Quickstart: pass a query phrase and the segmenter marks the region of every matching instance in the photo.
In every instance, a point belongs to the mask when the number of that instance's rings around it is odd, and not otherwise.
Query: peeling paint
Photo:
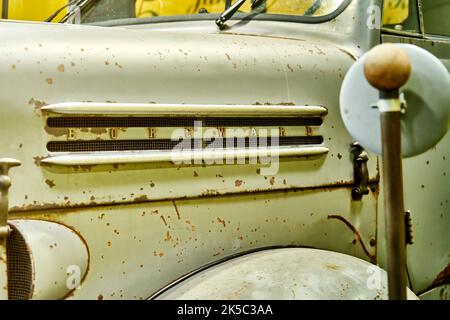
[[[50,188],[56,187],[55,186],[55,184],[53,180],[46,179],[45,182]]]
[[[225,220],[223,220],[218,217],[217,216],[217,220],[221,225],[222,223],[223,227],[226,227],[226,223]]]

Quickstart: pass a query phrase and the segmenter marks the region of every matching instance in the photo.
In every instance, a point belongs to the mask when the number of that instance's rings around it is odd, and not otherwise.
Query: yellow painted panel
[[[219,13],[224,11],[226,0],[144,0],[136,0],[136,16],[141,18],[145,17],[174,15],[191,14],[197,14],[201,8],[205,8],[210,13]],[[267,0],[267,13],[276,14],[299,15],[304,15],[309,8],[311,8],[316,1],[314,0]],[[335,10],[342,2],[342,0],[326,0],[322,4],[312,15],[319,16],[327,14]],[[238,10],[242,12],[251,12],[251,2],[248,1]]]
[[[384,3],[383,25],[399,24],[403,23],[407,19],[409,15],[409,0],[387,0]]]
[[[46,19],[57,10],[66,4],[67,4],[67,0],[9,0],[8,19],[20,20],[43,21]],[[66,12],[64,9],[56,18],[53,22],[57,22]]]
[[[282,1],[276,0],[267,0],[267,12],[273,14],[277,14],[298,15],[300,16],[305,14],[309,8],[311,8],[316,1],[314,0],[305,0],[301,1],[297,0],[286,0]],[[320,16],[325,15],[334,11],[341,4],[342,0],[329,0],[323,2],[321,6],[311,15],[316,16]]]

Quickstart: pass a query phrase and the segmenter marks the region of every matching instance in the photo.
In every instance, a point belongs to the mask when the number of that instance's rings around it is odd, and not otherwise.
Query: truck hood
[[[92,205],[197,196],[207,194],[224,194],[233,192],[312,187],[352,182],[353,172],[347,155],[351,138],[346,132],[339,115],[338,100],[340,86],[346,71],[355,60],[354,56],[325,38],[309,41],[230,34],[205,34],[87,26],[13,22],[1,22],[0,35],[0,112],[2,123],[0,146],[1,155],[19,159],[24,165],[12,174],[13,182],[11,201],[12,211]],[[58,133],[48,131],[41,110],[44,105],[78,101],[127,103],[255,105],[271,104],[322,105],[329,111],[321,132],[330,151],[326,159],[308,163],[307,170],[298,170],[298,163],[293,162],[281,165],[280,179],[271,180],[256,174],[254,167],[242,166],[239,170],[232,166],[198,168],[196,173],[206,172],[208,177],[225,176],[219,179],[208,178],[201,183],[192,184],[193,168],[177,168],[177,183],[167,177],[170,169],[161,167],[149,171],[141,167],[125,168],[115,167],[99,170],[91,168],[71,168],[59,169],[42,167],[40,161],[49,155],[45,144]],[[235,182],[237,175],[245,178],[245,187],[237,190]],[[372,178],[376,177],[376,163],[372,161],[369,168]]]

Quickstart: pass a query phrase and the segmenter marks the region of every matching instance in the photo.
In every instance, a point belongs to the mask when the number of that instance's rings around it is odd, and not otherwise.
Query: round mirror
[[[424,152],[438,143],[448,130],[450,117],[450,74],[440,60],[427,51],[414,45],[404,44],[395,44],[403,49],[411,60],[411,74],[407,82],[400,89],[401,100],[405,102],[405,112],[402,116],[401,124],[402,128],[402,151],[403,157],[410,157]],[[351,67],[346,75],[341,88],[340,97],[340,110],[345,126],[355,140],[367,149],[381,155],[381,143],[380,116],[377,104],[379,97],[379,91],[372,87],[366,79],[364,72],[364,64],[367,54],[365,54]]]

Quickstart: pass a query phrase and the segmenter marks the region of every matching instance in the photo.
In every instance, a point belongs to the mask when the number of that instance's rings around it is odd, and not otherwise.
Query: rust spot
[[[339,266],[335,265],[336,264],[327,263],[324,265],[327,269],[332,270],[340,270]]]
[[[72,62],[70,63],[73,68],[75,65],[75,64],[76,63]]]
[[[437,276],[433,282],[430,289],[436,287],[446,284],[450,284],[450,264],[448,264]]]
[[[28,105],[34,107],[35,111],[36,114],[39,115],[41,114],[41,108],[47,105],[44,101],[40,101],[36,99],[32,98],[28,101]]]
[[[225,55],[230,62],[231,60],[231,58],[229,54],[225,53]]]
[[[194,177],[198,177],[198,173],[195,171],[194,170],[193,175]]]
[[[46,78],[45,80],[49,85],[53,84],[53,79],[51,78]]]
[[[166,235],[164,239],[165,242],[166,240],[166,242],[171,240],[172,239],[172,235],[171,237],[169,230],[168,232],[167,230]]]
[[[164,217],[164,216],[161,215],[160,217],[162,220],[165,226],[167,226],[167,223]]]
[[[35,165],[38,166],[42,165],[41,164],[41,162],[44,158],[45,160],[45,157],[35,156],[37,157],[33,157]]]
[[[339,160],[342,159],[342,155],[339,153],[338,152],[337,156]]]
[[[111,247],[112,243],[111,241],[107,241],[107,246],[110,247]]]
[[[273,176],[270,180],[269,182],[271,186],[272,185],[273,186],[275,182],[275,177]]]
[[[44,130],[50,135],[52,135],[56,137],[64,136],[64,135],[68,134],[68,129],[66,128],[49,127],[46,125],[45,124]]]
[[[223,220],[218,217],[217,216],[217,221],[223,225],[223,227],[226,227],[226,223],[225,220]]]
[[[235,182],[235,186],[238,187],[240,187],[242,184],[243,183],[242,180],[236,180]]]
[[[109,65],[109,62],[107,61],[103,62],[106,64],[104,65]]]
[[[212,189],[208,189],[200,195],[205,196],[221,195],[220,194],[217,190]]]
[[[159,256],[160,257],[164,256],[164,253],[163,252],[159,252],[159,253],[155,251],[154,252],[154,256]]]
[[[12,66],[11,64],[11,69],[14,70],[16,70],[16,66],[14,63]]]
[[[52,180],[46,179],[45,182],[50,188],[53,188],[55,185],[54,181]]]
[[[116,62],[115,65],[116,66],[121,69],[123,68],[123,66]]]
[[[141,196],[134,198],[134,202],[144,202],[149,200],[147,196],[145,195],[141,195]]]
[[[59,64],[61,65],[58,65],[57,70],[60,72],[64,72],[65,70],[65,66],[63,64]]]
[[[287,68],[292,72],[294,72],[293,68],[288,64],[287,63]]]
[[[181,217],[181,216],[177,206],[175,202],[176,201],[172,201],[173,204],[177,215],[177,217],[180,221]]]
[[[102,294],[99,294],[97,298],[97,300],[103,300],[104,298]]]
[[[150,186],[151,188],[155,187],[155,184],[152,182],[150,182]]]

